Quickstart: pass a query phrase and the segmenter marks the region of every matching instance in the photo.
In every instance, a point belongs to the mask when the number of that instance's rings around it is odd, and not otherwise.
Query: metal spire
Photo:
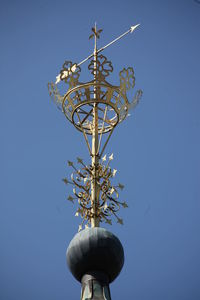
[[[68,165],[74,169],[70,180],[63,178],[65,184],[73,185],[73,196],[69,195],[68,200],[73,203],[78,200],[78,208],[74,216],[81,216],[82,220],[79,230],[81,230],[84,223],[86,227],[98,227],[102,221],[112,225],[111,216],[115,217],[120,225],[124,221],[117,215],[121,207],[125,208],[128,206],[125,201],[119,201],[119,191],[125,187],[120,183],[116,184],[112,184],[117,172],[117,169],[112,169],[110,165],[113,159],[113,153],[108,158],[104,153],[105,149],[116,126],[128,116],[129,109],[135,107],[139,100],[142,94],[141,90],[136,91],[132,101],[128,102],[127,91],[135,87],[135,77],[133,67],[123,68],[119,74],[119,86],[113,85],[108,82],[107,78],[113,70],[112,62],[102,55],[102,51],[129,33],[131,33],[140,25],[131,26],[129,30],[122,34],[100,49],[97,48],[97,41],[100,37],[101,29],[97,30],[96,22],[89,38],[94,38],[94,49],[93,53],[79,63],[73,63],[70,61],[65,61],[55,83],[51,82],[48,85],[50,95],[59,108],[61,108],[66,117],[83,135],[87,145],[91,159],[91,164],[85,164],[81,158],[77,158],[78,167],[72,162],[68,160]],[[94,78],[91,81],[84,83],[79,80],[81,70],[80,65],[90,59],[88,68]],[[64,92],[59,92],[58,83]]]
[[[99,203],[98,199],[99,191],[98,179],[99,181],[97,170],[99,161],[98,152],[98,117],[97,86],[97,40],[98,34],[96,25],[96,21],[95,23],[94,38],[94,93],[93,114],[92,135],[92,172],[93,174],[91,184],[91,198],[92,212],[91,223],[91,227],[98,227],[99,225],[98,208]]]

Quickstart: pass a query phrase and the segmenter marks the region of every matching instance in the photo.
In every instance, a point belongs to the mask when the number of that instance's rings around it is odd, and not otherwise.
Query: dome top
[[[124,262],[124,253],[122,245],[118,238],[114,234],[103,228],[95,227],[83,230],[76,234],[70,243],[66,253],[67,257],[67,262],[70,270],[74,277],[79,281],[81,281],[82,276],[88,272],[95,271],[99,271],[105,273],[108,277],[111,283],[119,274],[123,266]]]

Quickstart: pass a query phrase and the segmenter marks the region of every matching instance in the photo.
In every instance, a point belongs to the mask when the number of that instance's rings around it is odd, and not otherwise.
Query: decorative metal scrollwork
[[[121,70],[119,74],[120,78],[120,89],[125,92],[131,88],[133,88],[135,84],[135,82],[134,71],[132,67],[128,67],[127,69],[125,68],[123,68],[122,72]]]
[[[88,67],[88,68],[91,72],[94,76],[96,72],[96,79],[99,81],[105,81],[105,79],[113,70],[112,62],[107,60],[106,56],[100,55],[97,57],[96,68],[94,63],[95,63],[94,59],[92,59]]]
[[[97,31],[96,28],[93,27],[92,30],[93,33],[89,36],[89,39],[91,39],[95,37],[96,36],[99,40],[100,36],[100,33],[104,30],[100,29]]]
[[[56,104],[59,109],[61,109],[62,104],[63,100],[63,96],[60,93],[58,89],[57,85],[52,82],[51,82],[49,83],[48,84],[48,89],[50,97],[51,97]]]
[[[74,64],[73,65],[71,61],[65,61],[60,72],[60,79],[64,81],[69,84],[70,89],[78,84],[78,80],[80,76],[81,68],[76,63]]]
[[[143,91],[142,90],[138,90],[138,92],[137,90],[133,98],[132,102],[130,102],[129,109],[129,110],[133,110],[138,103],[143,94]]]
[[[116,174],[117,170],[110,167],[110,161],[113,160],[113,154],[111,154],[108,159],[106,164],[106,154],[102,159],[102,163],[99,163],[97,167],[97,171],[96,175],[98,179],[98,188],[97,186],[99,196],[97,200],[98,209],[96,213],[98,218],[100,222],[105,222],[112,225],[111,216],[114,216],[119,224],[123,224],[123,220],[119,218],[117,214],[121,206],[125,208],[129,206],[124,202],[118,201],[119,195],[119,189],[123,190],[124,186],[122,184],[114,185],[111,184],[111,180]],[[80,216],[84,219],[78,229],[81,230],[84,222],[86,227],[91,223],[91,219],[94,217],[93,212],[91,201],[91,183],[93,179],[93,173],[92,166],[86,166],[81,158],[77,158],[78,163],[82,165],[80,169],[76,168],[73,162],[68,161],[68,165],[72,167],[74,170],[71,176],[71,180],[64,178],[63,180],[65,184],[70,184],[74,186],[73,191],[74,196],[69,196],[68,200],[74,203],[77,199],[79,206],[74,216]]]
[[[89,119],[92,114],[91,111],[91,107],[94,100],[94,81],[83,84],[79,80],[81,69],[77,64],[70,61],[65,61],[59,74],[56,78],[56,83],[49,83],[48,85],[49,93],[59,109],[62,109],[65,115],[79,130],[84,131],[85,129],[85,134],[91,134],[91,123]],[[142,94],[141,90],[137,91],[131,104],[128,100],[126,92],[135,86],[135,79],[133,67],[123,68],[119,74],[120,78],[120,86],[114,86],[107,82],[106,79],[113,70],[112,61],[108,61],[106,57],[101,54],[97,56],[96,65],[94,59],[92,59],[88,67],[88,68],[95,77],[98,85],[97,92],[98,96],[95,100],[98,105],[99,112],[104,111],[106,106],[110,107],[105,120],[106,124],[105,129],[101,132],[110,132],[118,122],[120,122],[124,120],[128,114],[128,110],[134,108],[140,99]],[[63,95],[58,91],[57,84],[61,82],[65,84],[61,84],[61,90],[63,91]],[[99,118],[99,125],[103,124],[101,115],[101,121]],[[63,85],[68,84],[68,89]]]
[[[137,90],[134,96],[132,102],[129,102],[127,92],[135,86],[135,79],[133,67],[123,68],[119,74],[119,85],[114,85],[108,82],[107,78],[113,70],[112,62],[102,55],[102,51],[126,34],[131,33],[137,28],[139,24],[133,26],[126,32],[108,44],[98,50],[97,47],[97,39],[99,39],[102,29],[97,30],[96,25],[93,29],[89,39],[95,38],[94,48],[94,52],[77,64],[67,60],[64,63],[60,72],[56,77],[55,83],[48,83],[49,94],[58,107],[62,110],[66,117],[76,128],[82,132],[92,159],[91,165],[86,166],[81,158],[76,159],[81,168],[76,168],[72,161],[67,163],[74,169],[70,180],[63,178],[64,183],[73,185],[73,196],[69,196],[68,200],[74,203],[76,199],[78,203],[78,208],[75,215],[80,215],[83,221],[79,228],[80,230],[85,221],[86,228],[90,223],[92,227],[99,226],[99,222],[105,222],[112,225],[111,216],[115,217],[118,223],[123,224],[123,220],[117,216],[121,206],[127,208],[127,203],[119,201],[119,189],[123,189],[124,186],[120,184],[114,186],[111,182],[117,171],[113,169],[109,165],[113,158],[112,154],[106,161],[106,156],[102,157],[108,142],[117,124],[121,122],[128,116],[131,109],[134,109],[142,95],[142,90]],[[81,70],[80,65],[90,60],[88,68],[94,77],[87,82],[80,82],[79,79]],[[102,159],[101,163],[98,162]]]

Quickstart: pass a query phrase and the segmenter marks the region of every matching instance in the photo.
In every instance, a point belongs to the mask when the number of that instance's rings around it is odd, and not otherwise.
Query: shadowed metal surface
[[[108,277],[111,283],[119,274],[123,266],[124,262],[124,252],[121,243],[117,237],[113,234],[107,230],[103,228],[96,227],[86,229],[77,233],[70,243],[67,252],[67,262],[70,270],[75,278],[80,282],[83,275],[90,271],[100,271],[105,273]]]

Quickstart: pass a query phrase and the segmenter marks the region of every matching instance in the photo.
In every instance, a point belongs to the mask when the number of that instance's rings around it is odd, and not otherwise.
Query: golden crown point
[[[92,135],[93,129],[93,112],[92,108],[94,104],[98,105],[98,134],[109,132],[119,123],[123,121],[127,116],[130,109],[135,107],[141,97],[142,93],[139,89],[134,96],[134,103],[128,101],[127,92],[128,91],[135,86],[135,77],[133,67],[123,68],[119,74],[119,85],[117,86],[110,84],[106,79],[113,70],[112,63],[103,55],[101,54],[96,57],[96,67],[93,59],[89,62],[88,69],[95,78],[89,82],[83,83],[79,81],[81,69],[71,62],[67,60],[63,65],[63,67],[58,76],[61,79],[58,84],[50,83],[48,85],[50,95],[56,103],[62,110],[68,120],[79,130],[87,134]],[[61,93],[58,88],[58,85],[62,85],[62,89],[65,93]],[[94,96],[94,89],[96,88],[95,97]]]

